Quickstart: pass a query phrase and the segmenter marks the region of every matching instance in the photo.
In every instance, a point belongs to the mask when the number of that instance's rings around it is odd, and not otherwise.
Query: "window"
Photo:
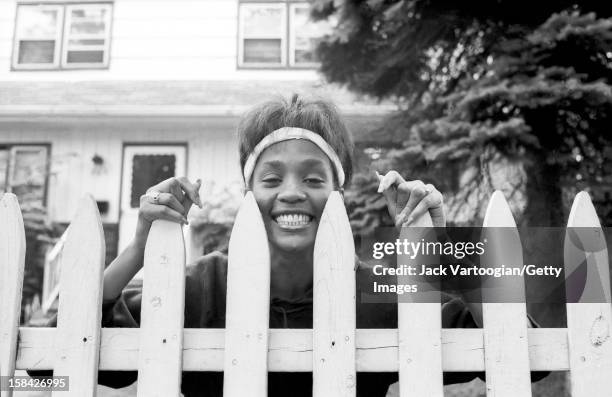
[[[21,203],[27,203],[39,205],[44,205],[45,198],[48,163],[48,146],[38,145],[0,146],[0,193],[11,192],[17,195]]]
[[[82,4],[74,3],[60,4],[55,3],[41,5],[19,4],[17,10],[13,62],[13,68],[18,69],[63,69],[107,67],[109,55],[111,4],[93,3]]]
[[[239,7],[239,32],[238,65],[244,67],[277,67],[306,68],[319,66],[315,54],[315,49],[319,39],[330,31],[330,24],[326,21],[314,22],[310,20],[310,7],[308,3],[289,0],[283,0],[272,2],[258,2],[241,0]]]

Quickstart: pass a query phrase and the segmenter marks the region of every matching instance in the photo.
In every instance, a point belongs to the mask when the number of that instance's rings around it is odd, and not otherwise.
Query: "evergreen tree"
[[[432,179],[450,199],[451,218],[477,226],[491,188],[502,188],[518,208],[522,223],[532,226],[561,226],[566,219],[564,193],[586,185],[596,190],[612,171],[605,163],[611,155],[606,150],[612,139],[608,126],[612,125],[612,18],[612,7],[603,2],[584,1],[577,5],[566,1],[542,4],[523,1],[472,1],[455,2],[407,0],[316,0],[313,9],[318,18],[334,14],[339,22],[334,33],[318,47],[322,70],[329,80],[345,84],[359,92],[396,101],[399,109],[378,132],[381,169],[393,167],[408,176]],[[359,194],[348,194],[354,226],[365,233],[380,223],[384,208],[375,191],[376,181],[369,175],[357,175],[355,182]],[[466,211],[466,203],[473,205]]]

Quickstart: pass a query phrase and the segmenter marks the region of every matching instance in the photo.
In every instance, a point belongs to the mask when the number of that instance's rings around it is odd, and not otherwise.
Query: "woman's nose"
[[[302,201],[306,199],[306,195],[297,183],[287,183],[282,186],[281,192],[280,190],[277,198],[282,201],[287,202],[297,202]]]

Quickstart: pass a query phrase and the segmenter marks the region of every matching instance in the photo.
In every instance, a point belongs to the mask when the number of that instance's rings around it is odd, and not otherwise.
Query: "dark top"
[[[202,257],[196,262],[187,266],[186,273],[184,328],[224,328],[227,269],[227,257],[218,251]],[[373,276],[370,265],[357,261],[356,275],[357,293],[357,328],[397,328],[397,306],[389,303],[359,303],[359,291],[369,291],[372,287]],[[138,282],[129,284],[118,298],[103,303],[102,314],[102,327],[139,327],[142,285]],[[271,298],[270,317],[270,328],[312,328],[312,290],[303,297],[293,301]],[[291,396],[295,397],[312,396],[312,373],[269,372],[268,396]],[[186,397],[222,397],[223,372],[183,372],[181,390]],[[442,328],[476,328],[476,324],[466,306],[460,299],[443,294],[442,315]],[[390,384],[398,380],[398,373],[357,373],[357,397],[384,397]],[[137,380],[137,371],[99,371],[98,383],[116,388],[128,386]],[[467,382],[477,377],[484,379],[484,372],[444,373],[444,384]],[[48,375],[50,371],[28,371],[32,375]],[[548,373],[533,373],[532,380],[538,380]],[[56,326],[56,316],[49,321],[48,326]],[[537,325],[530,319],[532,327]]]

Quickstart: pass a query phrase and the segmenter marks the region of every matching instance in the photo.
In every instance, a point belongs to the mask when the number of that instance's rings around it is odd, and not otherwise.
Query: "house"
[[[234,131],[240,115],[251,106],[274,94],[288,95],[295,92],[323,95],[335,101],[346,116],[355,136],[361,136],[394,107],[358,97],[341,88],[325,84],[316,70],[317,62],[313,50],[318,38],[331,29],[328,22],[309,21],[309,4],[305,1],[283,0],[112,0],[108,1],[78,0],[3,0],[0,4],[0,191],[13,191],[23,200],[46,206],[53,222],[68,224],[82,194],[91,193],[98,203],[106,233],[108,258],[112,258],[132,238],[140,196],[153,184],[174,175],[183,175],[204,180],[204,196],[211,186],[225,186],[241,180]]]

